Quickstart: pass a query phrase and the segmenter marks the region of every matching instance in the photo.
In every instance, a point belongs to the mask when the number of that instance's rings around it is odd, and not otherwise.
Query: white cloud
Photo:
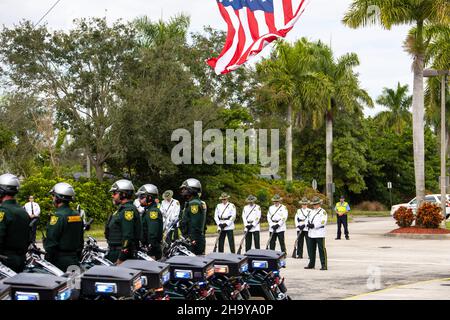
[[[327,43],[331,41],[333,49],[338,56],[352,51],[359,55],[361,65],[358,70],[363,88],[367,89],[374,99],[382,92],[383,87],[394,87],[399,80],[402,84],[409,84],[412,90],[411,58],[404,52],[402,45],[408,30],[407,26],[394,28],[390,31],[382,30],[379,26],[356,30],[348,29],[340,21],[352,0],[310,0],[308,7],[299,22],[288,36],[288,40],[294,41],[300,37],[305,36],[312,40],[321,40]],[[81,17],[105,16],[112,21],[117,19],[130,20],[142,15],[146,15],[153,19],[166,18],[183,12],[191,16],[191,30],[200,31],[204,25],[210,25],[215,28],[223,29],[227,28],[218,11],[216,1],[212,0],[103,0],[62,0],[44,20],[53,29],[66,29],[71,27],[73,19]],[[23,19],[28,19],[35,22],[54,4],[56,0],[0,0],[0,23],[10,27]],[[366,115],[372,115],[382,109],[378,108],[367,111]]]

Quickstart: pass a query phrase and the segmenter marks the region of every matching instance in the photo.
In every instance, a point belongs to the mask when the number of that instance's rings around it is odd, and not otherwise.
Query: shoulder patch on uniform
[[[55,215],[51,216],[50,223],[50,225],[55,225],[58,221],[59,217],[57,216],[53,216]]]
[[[155,220],[158,218],[158,212],[154,211],[151,211],[150,214],[150,219]]]
[[[125,211],[124,216],[127,221],[131,221],[132,220],[134,216],[134,212],[132,211]]]
[[[325,220],[322,220],[321,224],[324,224],[325,222]]]
[[[179,204],[179,201],[177,200],[174,201],[176,202],[174,203]]]
[[[0,222],[2,222],[4,218],[5,214],[5,212],[1,211],[0,212]]]
[[[199,206],[197,205],[191,205],[190,208],[192,214],[197,214],[199,209]]]
[[[69,216],[67,217],[68,221],[68,223],[80,222],[82,221],[81,216],[77,216],[79,215],[75,216]]]

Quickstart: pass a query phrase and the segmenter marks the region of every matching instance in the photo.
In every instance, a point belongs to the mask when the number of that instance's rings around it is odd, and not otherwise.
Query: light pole
[[[446,110],[446,77],[450,74],[450,70],[443,70],[425,69],[424,72],[424,77],[441,77],[441,179],[440,183],[441,195],[441,206],[444,217],[446,217],[446,206],[447,200],[446,193],[447,195],[446,188],[447,177],[446,170],[446,120],[445,116]]]

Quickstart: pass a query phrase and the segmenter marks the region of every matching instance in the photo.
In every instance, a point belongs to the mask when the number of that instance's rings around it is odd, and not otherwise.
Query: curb
[[[387,237],[397,238],[414,239],[443,240],[450,240],[450,234],[417,234],[397,233],[387,233],[383,235]]]

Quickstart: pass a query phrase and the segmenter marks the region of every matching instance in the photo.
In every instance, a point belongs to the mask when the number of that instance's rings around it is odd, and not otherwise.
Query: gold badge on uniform
[[[199,209],[198,205],[191,205],[190,208],[192,214],[196,214],[198,213],[198,209]]]
[[[58,217],[56,216],[51,216],[50,223],[50,225],[55,225],[57,223],[58,219]]]
[[[0,222],[2,222],[4,218],[5,213],[2,211],[0,211]]]
[[[150,213],[150,217],[153,221],[154,220],[158,218],[158,213],[155,211],[151,211]]]
[[[134,215],[133,211],[126,211],[124,215],[126,220],[129,221],[131,221],[132,220]]]

